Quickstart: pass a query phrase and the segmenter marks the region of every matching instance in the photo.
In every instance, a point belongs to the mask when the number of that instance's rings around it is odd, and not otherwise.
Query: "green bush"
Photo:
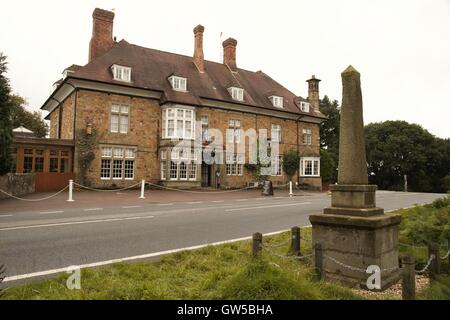
[[[266,299],[284,300],[297,299],[316,299],[320,298],[320,292],[318,288],[304,278],[295,279],[287,276],[287,274],[274,266],[269,265],[266,261],[256,259],[248,264],[243,270],[229,280],[224,286],[221,299],[253,300]]]

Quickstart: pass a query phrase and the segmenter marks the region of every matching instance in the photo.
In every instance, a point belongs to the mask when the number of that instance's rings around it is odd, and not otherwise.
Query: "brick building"
[[[308,99],[295,95],[261,71],[254,72],[238,68],[236,61],[237,40],[230,38],[223,42],[223,64],[204,60],[203,53],[203,37],[204,27],[200,25],[194,28],[194,53],[192,57],[146,48],[131,44],[124,40],[117,42],[113,36],[114,13],[96,8],[93,13],[93,32],[89,47],[89,62],[84,66],[73,65],[64,70],[62,79],[55,83],[55,89],[41,108],[49,112],[47,117],[50,121],[50,139],[74,140],[73,170],[79,180],[82,173],[85,182],[96,187],[128,186],[142,179],[150,182],[177,187],[199,187],[218,186],[226,188],[244,187],[255,180],[248,162],[250,138],[245,138],[249,132],[267,130],[270,143],[279,142],[279,156],[272,156],[272,170],[270,179],[276,184],[284,183],[288,180],[281,167],[282,154],[289,150],[296,150],[302,158],[296,181],[317,189],[321,189],[319,142],[319,126],[325,117],[319,111],[319,80],[313,76],[308,81]],[[95,134],[94,158],[84,172],[80,168],[81,151],[78,147],[89,134]],[[237,147],[232,151],[228,150],[230,145],[244,144],[244,152]],[[180,139],[184,144],[180,148]]]

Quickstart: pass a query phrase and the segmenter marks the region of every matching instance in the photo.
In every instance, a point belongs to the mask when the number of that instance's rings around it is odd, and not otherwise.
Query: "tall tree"
[[[48,131],[48,127],[47,123],[43,119],[41,113],[36,111],[32,112],[28,111],[26,108],[27,103],[26,99],[16,94],[11,96],[11,100],[12,108],[11,112],[12,126],[14,128],[21,126],[21,125],[34,132],[37,137],[45,137]]]
[[[0,175],[9,172],[11,167],[11,155],[10,151],[12,140],[11,113],[10,87],[9,80],[6,76],[7,68],[7,57],[0,53]]]
[[[369,178],[370,182],[378,185],[380,189],[399,190],[404,190],[404,178],[406,174],[408,185],[408,190],[412,191],[433,192],[443,192],[442,179],[448,172],[448,160],[450,156],[448,141],[437,138],[417,124],[410,124],[404,121],[387,121],[379,123],[373,123],[366,126],[365,131]]]
[[[338,163],[339,155],[339,139],[340,117],[340,110],[338,101],[336,100],[331,101],[326,94],[320,102],[319,109],[328,119],[322,122],[320,129],[320,140],[321,148],[328,151],[327,155],[331,156],[332,160],[327,163],[334,166],[328,171],[333,174],[331,177],[328,177],[329,181],[337,181],[337,172],[336,168]]]

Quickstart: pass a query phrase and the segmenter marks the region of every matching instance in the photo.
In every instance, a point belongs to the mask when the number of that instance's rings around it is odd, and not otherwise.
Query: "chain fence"
[[[168,190],[186,193],[199,194],[220,194],[229,193],[247,190],[253,189],[257,189],[259,187],[257,186],[251,186],[239,189],[228,190],[218,191],[204,191],[188,190],[173,188],[156,184],[150,183],[151,182],[146,182],[146,184],[155,187],[163,189]]]
[[[44,201],[52,198],[60,194],[68,188],[69,186],[67,185],[62,189],[55,193],[49,196],[43,198],[33,199],[23,198],[15,196],[1,189],[0,188],[0,192],[8,196],[17,200],[29,202],[33,202]]]
[[[116,189],[99,189],[86,186],[79,184],[80,183],[73,182],[74,185],[80,188],[92,191],[99,192],[118,192],[134,188],[135,187],[141,185],[141,182],[135,184],[127,187]]]

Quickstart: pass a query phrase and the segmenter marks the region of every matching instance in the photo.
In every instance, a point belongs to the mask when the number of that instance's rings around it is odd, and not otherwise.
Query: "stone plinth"
[[[330,186],[330,190],[332,194],[331,201],[331,207],[325,208],[324,211],[325,214],[336,214],[356,216],[372,216],[384,213],[384,209],[376,207],[376,198],[375,194],[377,187],[376,185],[347,185],[339,184]]]
[[[327,257],[333,258],[347,265],[364,270],[371,265],[376,265],[383,269],[398,267],[398,227],[402,217],[398,215],[380,215],[369,217],[362,217],[326,214],[327,215],[313,215],[309,217],[312,224],[313,246],[317,243],[321,243],[323,252],[323,278],[327,280],[336,281],[346,286],[357,288],[367,288],[366,283],[370,274],[349,269],[340,265]],[[398,281],[400,276],[399,268],[388,272],[381,272],[381,291]]]

